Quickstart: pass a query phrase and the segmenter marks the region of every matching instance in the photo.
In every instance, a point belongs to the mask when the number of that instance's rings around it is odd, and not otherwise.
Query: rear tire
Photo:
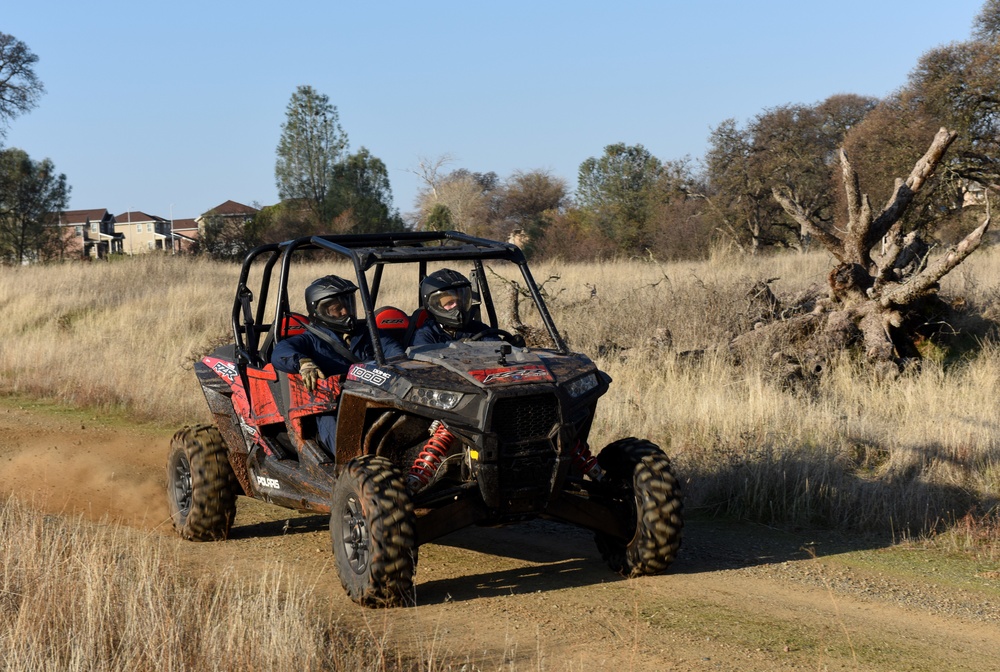
[[[179,535],[187,539],[197,541],[221,540],[227,538],[236,510],[237,482],[227,456],[227,448],[218,430],[212,425],[197,425],[179,430],[172,439],[167,462],[167,500],[173,526]]]
[[[331,509],[330,528],[336,567],[343,586],[352,600],[369,607],[412,605],[414,601],[413,579],[417,560],[415,513],[402,473],[386,458],[374,456],[361,456],[350,461],[339,476],[333,490]]]
[[[627,438],[609,444],[598,455],[598,462],[606,473],[604,494],[609,507],[626,529],[635,531],[628,541],[603,533],[596,533],[596,541],[602,556],[612,569],[627,577],[656,574],[665,571],[675,559],[681,543],[682,519],[682,498],[679,485],[671,470],[670,460],[658,446],[648,441],[632,438]]]

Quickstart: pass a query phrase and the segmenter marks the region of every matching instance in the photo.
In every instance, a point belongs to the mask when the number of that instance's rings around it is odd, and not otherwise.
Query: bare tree
[[[816,219],[790,189],[774,187],[773,196],[790,216],[840,262],[828,275],[827,296],[815,298],[810,311],[737,337],[732,344],[738,349],[767,337],[778,337],[770,343],[780,348],[798,344],[800,349],[822,359],[834,350],[859,342],[870,361],[898,363],[916,355],[913,330],[927,321],[927,299],[933,299],[940,280],[978,247],[990,222],[988,209],[984,221],[955,246],[931,260],[928,247],[917,230],[905,232],[902,218],[907,208],[941,163],[945,153],[957,135],[941,127],[922,158],[917,161],[908,177],[896,180],[894,190],[885,205],[876,212],[867,194],[861,192],[858,176],[844,151],[839,152],[848,212],[846,228],[840,230]]]
[[[421,159],[419,172],[413,171],[425,184],[418,194],[415,204],[418,210],[416,226],[421,229],[438,228],[444,223],[461,231],[477,235],[489,235],[489,225],[494,215],[495,198],[501,189],[500,179],[494,172],[480,173],[472,172],[466,169],[458,169],[442,175],[442,168],[452,160],[448,154],[431,161]]]
[[[38,59],[23,42],[8,34],[0,32],[0,139],[5,136],[7,126],[12,119],[33,109],[44,92],[44,87],[32,68]]]
[[[418,197],[417,207],[429,199],[435,204],[438,200],[438,188],[443,178],[442,171],[444,167],[454,161],[454,157],[447,153],[435,158],[418,157],[418,169],[412,169],[408,171],[417,176],[424,184]]]
[[[489,192],[478,178],[478,174],[460,169],[451,173],[439,183],[437,190],[437,200],[429,205],[442,204],[449,209],[453,224],[458,230],[478,235],[482,235],[490,214],[490,201],[488,197]],[[427,210],[426,206],[420,210]]]

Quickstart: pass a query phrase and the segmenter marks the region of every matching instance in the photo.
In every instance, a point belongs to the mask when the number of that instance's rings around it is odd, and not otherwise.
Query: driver
[[[310,321],[304,332],[282,340],[275,345],[270,361],[278,371],[300,374],[307,389],[313,393],[318,380],[331,376],[345,374],[353,363],[373,359],[374,349],[368,329],[356,319],[355,300],[356,285],[350,281],[335,275],[329,275],[316,280],[305,289],[305,299]],[[317,416],[317,431],[320,442],[335,456],[336,416],[331,413]],[[379,340],[386,359],[404,355],[402,347],[393,339],[384,336]]]
[[[470,281],[462,274],[450,269],[441,269],[427,276],[421,281],[420,290],[421,303],[433,319],[428,320],[415,331],[412,342],[415,346],[447,342],[472,337],[488,329],[488,325],[472,318],[472,301]],[[499,340],[498,336],[486,336],[482,340]]]

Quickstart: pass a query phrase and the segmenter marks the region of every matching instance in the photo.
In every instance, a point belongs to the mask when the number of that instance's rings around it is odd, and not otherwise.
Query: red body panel
[[[207,355],[201,361],[223,379],[232,388],[232,405],[243,422],[253,428],[284,422],[287,418],[298,443],[302,440],[301,422],[303,417],[336,410],[341,389],[341,377],[329,377],[318,381],[315,392],[309,393],[298,374],[288,374],[288,384],[290,403],[288,409],[282,409],[274,396],[271,385],[279,379],[273,365],[269,364],[262,369],[247,366],[247,377],[250,389],[249,401],[242,381],[234,363]],[[255,438],[270,455],[270,449],[259,439],[259,435],[254,433]]]

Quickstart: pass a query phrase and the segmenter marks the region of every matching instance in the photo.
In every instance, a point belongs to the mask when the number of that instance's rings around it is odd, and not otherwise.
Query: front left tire
[[[412,605],[414,601],[413,579],[417,562],[416,527],[413,505],[401,472],[386,458],[375,456],[361,456],[350,461],[338,477],[334,487],[331,508],[330,529],[336,568],[342,584],[351,599],[365,606],[374,607]]]

